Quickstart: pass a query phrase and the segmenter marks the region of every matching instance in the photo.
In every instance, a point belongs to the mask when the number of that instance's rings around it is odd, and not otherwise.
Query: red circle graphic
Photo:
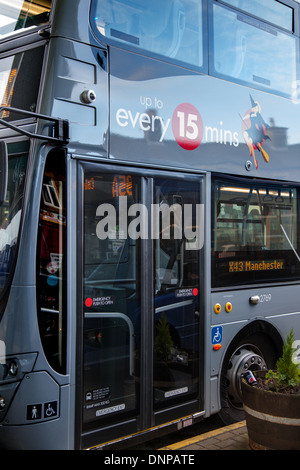
[[[86,308],[87,307],[91,307],[93,303],[93,302],[92,298],[87,298],[85,301]]]
[[[202,140],[203,136],[203,123],[202,118],[199,112],[196,107],[189,103],[182,103],[178,105],[173,114],[172,121],[172,127],[174,136],[177,142],[183,149],[188,150],[193,150],[197,148],[200,144]]]

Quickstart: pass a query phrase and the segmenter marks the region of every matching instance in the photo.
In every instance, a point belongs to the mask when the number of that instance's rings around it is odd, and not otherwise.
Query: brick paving
[[[184,450],[188,451],[205,450],[250,450],[248,442],[248,435],[245,421],[237,423],[202,434],[162,448],[158,450]]]

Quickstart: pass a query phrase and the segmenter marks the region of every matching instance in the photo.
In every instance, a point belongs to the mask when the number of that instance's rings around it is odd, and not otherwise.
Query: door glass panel
[[[210,64],[212,74],[254,87],[277,93],[288,97],[292,96],[296,78],[298,42],[297,37],[279,30],[271,25],[267,25],[260,21],[224,7],[219,4],[214,4],[212,19],[213,26],[211,42],[213,59]]]
[[[164,179],[156,179],[153,218],[154,255],[155,277],[154,326],[153,379],[154,411],[181,402],[197,396],[199,382],[199,289],[200,285],[199,272],[199,257],[202,244],[201,229],[201,206],[199,202],[199,182]]]
[[[277,1],[271,0],[264,0],[263,2],[260,0],[253,0],[250,2],[247,0],[223,0],[227,3],[242,10],[258,17],[262,19],[275,24],[283,28],[293,31],[293,9],[287,5],[285,5]]]
[[[123,420],[130,416],[136,416],[139,408],[139,366],[140,348],[139,344],[140,314],[140,290],[139,279],[140,253],[139,240],[127,235],[131,218],[127,216],[127,207],[139,202],[139,184],[138,179],[127,174],[97,174],[93,166],[89,166],[84,176],[84,347],[84,369],[83,400],[84,404],[83,419],[84,428],[89,429],[107,423]]]

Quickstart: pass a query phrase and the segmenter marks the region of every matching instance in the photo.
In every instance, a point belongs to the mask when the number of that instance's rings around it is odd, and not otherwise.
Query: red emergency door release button
[[[219,343],[213,345],[213,349],[217,351],[217,350],[221,349],[222,345]]]

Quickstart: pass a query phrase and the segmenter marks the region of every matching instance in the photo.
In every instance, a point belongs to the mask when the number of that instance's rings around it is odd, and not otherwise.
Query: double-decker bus
[[[228,423],[243,419],[240,379],[247,370],[271,369],[281,353],[283,340],[293,327],[295,338],[300,339],[299,305],[300,281],[300,98],[299,51],[300,5],[296,0],[93,0],[0,0],[0,377],[0,447],[6,449],[117,449],[184,427],[217,413]]]

